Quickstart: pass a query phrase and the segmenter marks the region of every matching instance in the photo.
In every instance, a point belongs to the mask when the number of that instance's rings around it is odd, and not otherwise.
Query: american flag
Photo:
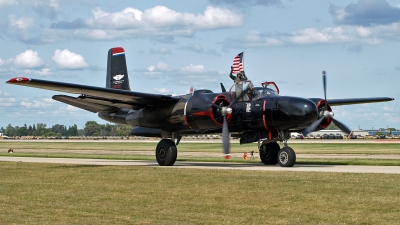
[[[244,52],[242,52],[240,53],[234,57],[233,63],[232,68],[233,66],[233,72],[231,73],[236,74],[239,72],[242,72],[244,70],[243,66],[243,62]]]

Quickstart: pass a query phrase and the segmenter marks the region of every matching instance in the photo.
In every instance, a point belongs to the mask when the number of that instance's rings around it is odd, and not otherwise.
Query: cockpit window
[[[251,101],[259,99],[264,97],[271,96],[275,96],[279,95],[279,90],[275,83],[273,82],[266,82],[262,83],[262,87],[254,87],[253,83],[249,80],[245,81],[243,81],[238,84],[233,84],[229,90],[229,95],[232,100],[239,96],[243,96],[237,101]],[[245,93],[241,95],[242,92],[247,92]]]
[[[261,87],[255,87],[253,93],[254,97],[252,98],[255,100],[263,97],[270,96],[277,96],[278,94],[273,89]]]

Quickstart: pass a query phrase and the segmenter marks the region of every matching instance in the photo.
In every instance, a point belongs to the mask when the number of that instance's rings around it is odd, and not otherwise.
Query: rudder
[[[128,74],[127,70],[125,54],[125,50],[121,47],[114,47],[109,50],[108,55],[107,73],[106,88],[118,89],[125,90],[131,90],[130,88]]]

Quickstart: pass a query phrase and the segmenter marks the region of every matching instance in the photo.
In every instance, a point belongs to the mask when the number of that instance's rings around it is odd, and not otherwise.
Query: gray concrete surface
[[[290,168],[285,168],[278,166],[266,166],[261,163],[234,163],[196,162],[183,162],[177,161],[173,167],[161,167],[166,169],[175,168],[184,168],[207,169],[230,169],[234,170],[238,169],[243,170],[272,171],[286,171],[309,172],[330,172],[353,173],[371,173],[394,174],[400,174],[400,166],[354,166],[332,165],[304,165],[298,164]],[[138,166],[159,167],[156,161],[128,160],[114,160],[92,159],[82,159],[60,158],[47,158],[25,157],[0,157],[0,161],[17,162],[46,163],[72,164],[91,165],[104,165],[127,166]]]

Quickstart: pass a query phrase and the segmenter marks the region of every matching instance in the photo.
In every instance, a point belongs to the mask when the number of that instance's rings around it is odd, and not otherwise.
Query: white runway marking
[[[284,168],[277,165],[273,166],[267,166],[261,163],[228,163],[206,162],[187,162],[177,161],[173,167],[161,167],[164,168],[186,168],[209,169],[233,169],[247,170],[270,171],[286,171],[309,172],[331,172],[354,173],[377,173],[396,174],[400,174],[400,166],[358,166],[336,165],[309,165],[297,164],[293,167],[288,168]],[[93,159],[83,159],[61,158],[47,158],[25,157],[0,157],[0,161],[17,162],[47,163],[73,164],[90,165],[102,165],[137,166],[141,166],[160,167],[156,161],[138,160],[115,160]]]

